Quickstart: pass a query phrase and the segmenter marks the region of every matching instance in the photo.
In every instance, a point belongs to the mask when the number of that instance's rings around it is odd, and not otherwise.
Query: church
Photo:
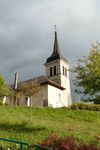
[[[47,58],[45,64],[44,63],[46,75],[44,76],[35,77],[35,78],[25,81],[22,82],[30,82],[36,80],[38,81],[41,86],[42,87],[38,93],[34,93],[31,99],[31,103],[30,105],[30,100],[28,97],[22,96],[17,97],[17,105],[30,106],[44,106],[56,108],[59,107],[67,107],[71,105],[72,103],[71,92],[70,85],[69,68],[69,64],[66,58],[62,56],[59,46],[58,38],[57,36],[57,32],[55,29],[54,38],[54,43],[53,50],[51,56]],[[14,105],[14,100],[9,98],[7,100],[9,104]],[[15,85],[17,88],[17,82],[18,74],[16,74],[15,77]]]

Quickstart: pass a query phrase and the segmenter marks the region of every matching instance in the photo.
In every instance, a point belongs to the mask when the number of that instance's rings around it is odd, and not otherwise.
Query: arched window
[[[50,76],[54,75],[53,74],[53,71],[51,66],[50,68]]]
[[[56,66],[54,66],[54,75],[58,74],[56,72]]]

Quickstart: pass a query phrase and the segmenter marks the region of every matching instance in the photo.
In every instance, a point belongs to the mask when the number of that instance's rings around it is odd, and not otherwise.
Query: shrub
[[[84,144],[86,143],[80,145],[78,150],[100,150],[100,149],[95,146],[96,145],[90,144]]]
[[[95,104],[81,103],[74,103],[69,107],[72,109],[76,109],[74,110],[79,109],[89,110],[96,111],[100,111],[100,104]]]
[[[41,146],[47,148],[51,148],[51,150],[100,150],[100,148],[97,148],[94,144],[90,144],[84,143],[78,144],[76,139],[74,138],[76,137],[71,136],[64,138],[58,138],[55,134],[51,134],[48,138],[41,143]]]
[[[78,145],[75,138],[74,137],[70,137],[64,138],[63,139],[59,138],[54,134],[51,134],[48,138],[41,143],[41,146],[48,148],[52,148],[52,150],[78,150]]]

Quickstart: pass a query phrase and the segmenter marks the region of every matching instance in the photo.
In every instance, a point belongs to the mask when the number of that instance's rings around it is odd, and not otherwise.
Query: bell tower
[[[61,55],[60,51],[59,44],[57,36],[57,31],[55,30],[54,38],[54,42],[53,51],[50,57],[48,57],[45,64],[46,70],[46,77],[51,80],[63,87],[66,89],[62,91],[62,98],[65,106],[68,106],[72,104],[71,94],[70,85],[69,70],[69,65],[67,59]]]

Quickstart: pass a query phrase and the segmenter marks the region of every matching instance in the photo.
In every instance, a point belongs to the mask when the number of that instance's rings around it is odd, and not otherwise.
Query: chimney
[[[18,79],[18,73],[16,71],[15,75],[14,86],[15,91],[17,89]]]

